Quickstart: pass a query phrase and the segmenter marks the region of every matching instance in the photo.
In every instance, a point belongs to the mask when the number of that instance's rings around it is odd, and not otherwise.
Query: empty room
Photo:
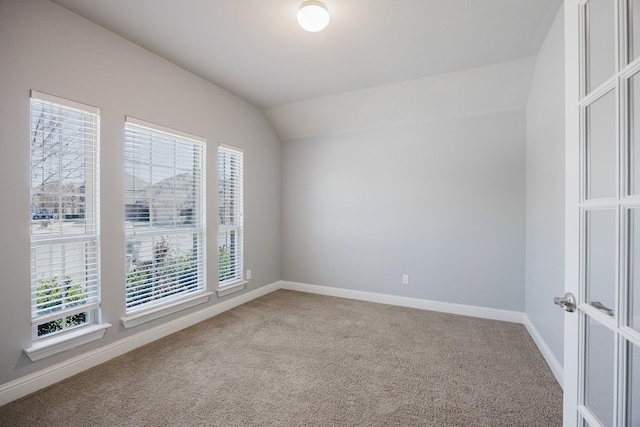
[[[0,0],[0,237],[0,426],[344,425],[363,426],[640,426],[640,277],[640,252],[633,249],[640,240],[640,178],[636,180],[635,118],[640,119],[640,84],[640,1],[634,0],[134,0]]]

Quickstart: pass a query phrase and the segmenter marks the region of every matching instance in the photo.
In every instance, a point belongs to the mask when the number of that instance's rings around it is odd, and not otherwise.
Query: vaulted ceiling
[[[51,0],[262,108],[276,107],[307,100],[370,88],[527,58],[536,54],[563,0],[325,0],[332,17],[329,26],[321,33],[308,33],[298,26],[294,16],[303,0]]]

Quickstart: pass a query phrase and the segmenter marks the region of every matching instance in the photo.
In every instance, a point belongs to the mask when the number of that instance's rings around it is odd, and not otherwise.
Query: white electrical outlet
[[[251,270],[247,270],[246,273],[246,280],[251,280]]]
[[[409,284],[409,275],[407,274],[403,274],[402,277],[402,284]]]

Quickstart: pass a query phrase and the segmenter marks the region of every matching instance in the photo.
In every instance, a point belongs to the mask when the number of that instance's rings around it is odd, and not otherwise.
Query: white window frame
[[[99,164],[99,134],[100,112],[98,108],[32,90],[30,96],[30,139],[31,203],[30,216],[32,345],[24,351],[34,361],[93,340],[102,338],[109,324],[101,324],[100,299]],[[58,330],[46,332],[47,325]],[[73,324],[82,318],[82,323]]]
[[[131,215],[125,207],[125,237],[127,248],[125,315],[120,322],[127,328],[135,326],[207,301],[211,293],[206,291],[206,163],[206,139],[201,137],[127,116],[125,120],[125,173],[140,169],[140,176],[132,174],[138,180],[148,173],[146,188],[138,188],[135,181],[125,191],[126,204],[137,197],[145,203],[148,226],[143,226],[142,219],[132,220]],[[179,196],[168,180],[178,175],[171,175],[170,170],[178,171],[178,162],[182,159],[176,153],[186,148],[194,150],[194,162],[193,177],[197,188],[188,203],[192,203],[188,220],[180,220],[177,215],[180,206]],[[159,209],[150,192],[157,191],[151,187],[162,182],[153,183],[152,175],[162,168],[166,168],[168,186],[163,195],[157,195],[158,199],[167,200],[168,205]],[[164,266],[164,261],[158,261],[155,250],[166,243],[173,264]],[[193,239],[194,246],[189,255],[196,257],[186,261],[182,258],[186,252],[179,248],[179,241]],[[161,148],[153,148],[154,144],[158,147],[173,147],[172,152],[164,150],[165,157],[154,159]],[[140,254],[134,254],[131,247],[138,244],[148,247]],[[174,166],[159,166],[159,162],[166,162]],[[164,209],[168,212],[166,220],[162,220]],[[136,271],[140,272],[140,278],[130,274]],[[172,268],[179,268],[179,273],[172,272]],[[180,283],[186,279],[190,284]],[[183,268],[190,269],[185,274]]]
[[[244,151],[240,148],[220,143],[218,147],[218,277],[218,296],[222,297],[245,288],[248,281],[244,279],[244,213],[243,188]]]

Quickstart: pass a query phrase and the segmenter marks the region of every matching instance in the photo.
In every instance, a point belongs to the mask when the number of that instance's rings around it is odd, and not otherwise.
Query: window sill
[[[206,302],[209,300],[209,296],[213,294],[212,292],[205,292],[167,304],[162,305],[157,307],[127,316],[121,318],[120,321],[124,328],[130,328],[177,312]]]
[[[220,298],[233,293],[238,292],[246,288],[246,286],[249,282],[245,280],[240,281],[223,286],[219,286],[216,290],[217,296]]]
[[[34,362],[84,344],[103,338],[107,330],[112,324],[105,323],[78,328],[77,330],[62,334],[34,343],[31,347],[24,349],[24,353],[28,356],[31,361]]]

